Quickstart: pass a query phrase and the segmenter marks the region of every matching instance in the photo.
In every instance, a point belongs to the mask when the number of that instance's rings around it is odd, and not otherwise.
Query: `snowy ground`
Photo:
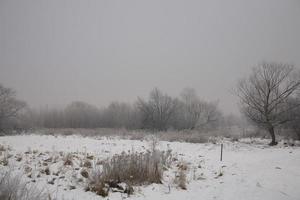
[[[269,200],[284,199],[297,200],[300,196],[300,147],[286,147],[281,144],[275,147],[266,146],[267,141],[263,144],[248,144],[241,142],[234,142],[224,141],[224,147],[223,162],[220,161],[220,144],[195,144],[175,142],[160,142],[158,148],[162,150],[171,149],[175,158],[188,164],[187,181],[188,179],[187,190],[183,190],[177,187],[173,180],[175,176],[174,172],[175,166],[164,173],[163,184],[154,184],[146,186],[135,187],[135,193],[128,198],[133,200],[148,199],[206,199],[251,200],[260,199]],[[83,159],[93,156],[91,160],[94,166],[100,160],[125,151],[146,151],[149,147],[149,141],[126,140],[115,138],[106,138],[98,139],[76,136],[56,136],[25,135],[23,136],[10,136],[0,137],[0,144],[4,146],[5,150],[0,151],[0,171],[4,172],[9,168],[23,173],[28,182],[46,190],[58,199],[104,199],[91,192],[84,192],[85,180],[80,174]],[[69,152],[75,157],[73,166],[63,166],[63,159]],[[109,197],[105,198],[111,200],[127,198],[123,193],[110,193]],[[4,157],[9,157],[8,167],[1,164]],[[49,176],[43,171],[47,166],[50,170]]]

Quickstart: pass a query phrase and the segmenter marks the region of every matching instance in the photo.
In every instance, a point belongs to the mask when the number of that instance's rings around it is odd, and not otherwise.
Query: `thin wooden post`
[[[223,142],[221,145],[221,152],[220,161],[222,161],[223,153]]]

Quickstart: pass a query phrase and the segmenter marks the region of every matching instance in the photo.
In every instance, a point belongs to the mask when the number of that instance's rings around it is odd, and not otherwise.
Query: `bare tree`
[[[65,122],[67,127],[76,128],[92,128],[99,127],[99,120],[100,116],[99,115],[99,111],[97,107],[89,104],[85,102],[77,101],[70,103],[65,109]]]
[[[15,118],[20,110],[26,106],[25,102],[21,101],[16,99],[16,92],[10,88],[7,88],[3,86],[0,84],[0,132],[1,130],[3,131],[5,125],[4,122],[9,119],[14,118]]]
[[[294,109],[297,106],[289,106],[288,99],[300,86],[300,80],[294,76],[294,67],[286,64],[272,63],[263,63],[257,67],[253,68],[252,74],[247,78],[245,78],[238,83],[236,93],[240,100],[242,111],[245,115],[258,125],[262,126],[269,132],[272,139],[270,145],[276,145],[277,143],[275,137],[274,128],[279,125],[283,124],[290,120],[286,113]]]
[[[203,128],[217,121],[220,119],[221,113],[218,109],[218,103],[216,102],[208,102],[200,100],[200,99],[193,88],[184,88],[180,95],[182,103],[182,108],[180,113],[183,123],[183,128],[188,129]]]
[[[164,94],[159,90],[156,88],[150,92],[150,95],[148,103],[140,98],[138,98],[137,106],[142,114],[143,118],[142,122],[145,128],[150,128],[160,130],[164,130],[168,128],[168,122],[169,124],[171,118],[174,114],[176,110],[177,105],[176,100],[166,94]]]
[[[202,113],[199,118],[197,126],[200,128],[216,128],[218,124],[222,117],[222,113],[218,108],[218,101],[213,101],[211,102],[203,102],[202,109]]]
[[[181,92],[180,96],[182,103],[182,112],[180,113],[182,116],[184,123],[184,128],[190,129],[194,129],[196,126],[202,113],[203,104],[200,100],[196,93],[196,91],[192,88],[186,88]]]
[[[136,107],[128,103],[120,102],[113,102],[109,104],[109,105],[105,110],[102,118],[104,127],[122,128],[126,128],[131,129],[139,128],[140,124],[139,122],[140,122],[139,118],[140,118],[138,110]]]

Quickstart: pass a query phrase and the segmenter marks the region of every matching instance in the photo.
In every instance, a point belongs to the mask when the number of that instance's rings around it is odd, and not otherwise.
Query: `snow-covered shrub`
[[[73,165],[73,157],[71,153],[69,153],[65,155],[63,159],[65,167],[67,165]]]
[[[146,139],[148,142],[148,144],[152,152],[156,151],[158,144],[159,146],[159,142],[160,142],[158,137],[154,135],[150,135],[146,137]]]
[[[6,147],[5,146],[0,144],[0,151],[6,151]]]
[[[154,151],[155,152],[137,153],[138,152],[132,153],[127,153],[123,152],[122,154],[113,156],[114,157],[103,165],[103,171],[102,175],[104,179],[109,180],[114,179],[112,180],[117,180],[123,182],[129,182],[134,184],[153,183],[161,183],[162,173],[163,173],[162,169],[163,165],[162,164],[166,158],[164,157],[162,152]]]
[[[7,150],[3,152],[1,150],[0,153],[0,165],[7,166],[9,163],[9,158],[13,155],[9,154],[8,150]]]
[[[163,175],[164,168],[169,167],[165,165],[169,165],[171,158],[171,152],[162,152],[157,150],[140,153],[136,152],[125,153],[125,152],[115,155],[111,158],[103,162],[101,166],[93,170],[89,178],[90,179],[88,189],[97,193],[102,193],[106,194],[107,188],[117,188],[125,193],[132,191],[131,185],[139,185],[155,183],[161,183]],[[119,185],[120,183],[126,183],[126,188]]]

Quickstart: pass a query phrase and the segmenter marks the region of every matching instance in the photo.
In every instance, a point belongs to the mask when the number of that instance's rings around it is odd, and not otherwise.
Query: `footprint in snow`
[[[284,192],[280,191],[280,193],[284,194],[283,195],[287,196],[289,195]]]
[[[279,167],[275,167],[275,169],[280,169],[278,170],[282,169]]]
[[[256,186],[262,188],[262,185],[258,182],[257,181]]]

